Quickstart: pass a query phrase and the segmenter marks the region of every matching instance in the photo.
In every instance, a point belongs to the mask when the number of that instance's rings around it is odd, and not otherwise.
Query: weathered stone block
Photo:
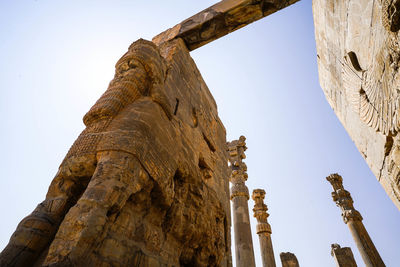
[[[86,128],[71,147],[49,188],[46,198],[34,211],[21,222],[4,251],[0,255],[1,266],[24,266],[28,265],[63,266],[230,266],[230,218],[228,173],[225,130],[218,116],[215,102],[182,40],[177,39],[158,47],[149,41],[141,40],[134,42],[116,65],[116,73],[107,90],[83,118]]]

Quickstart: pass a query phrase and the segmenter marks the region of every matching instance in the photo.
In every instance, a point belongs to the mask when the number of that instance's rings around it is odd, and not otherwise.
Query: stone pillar
[[[255,189],[252,194],[252,198],[256,204],[253,209],[254,215],[258,222],[257,227],[257,233],[259,236],[260,247],[263,265],[263,267],[276,267],[273,250],[271,236],[272,230],[271,232],[271,227],[267,220],[269,215],[267,212],[268,208],[263,201],[265,197],[265,191],[262,189]]]
[[[235,238],[236,266],[241,267],[251,267],[255,266],[255,262],[250,224],[248,205],[249,196],[249,192],[245,182],[248,177],[246,164],[242,161],[245,157],[244,151],[248,148],[245,145],[246,137],[242,136],[238,139],[228,143],[229,158],[231,170],[230,182],[232,183],[230,199],[231,199],[233,208],[233,222]]]
[[[362,217],[360,213],[355,209],[353,205],[353,201],[350,193],[343,188],[342,179],[340,175],[336,174],[332,174],[326,178],[331,184],[334,190],[332,193],[332,197],[336,204],[336,205],[340,207],[342,211],[342,216],[345,223],[349,228],[354,240],[366,266],[369,267],[378,267],[385,266],[367,231],[364,226],[362,222]]]
[[[295,254],[288,252],[283,252],[281,253],[280,254],[281,261],[282,263],[282,267],[299,267],[299,264],[296,256],[295,255]]]
[[[334,257],[336,264],[337,267],[357,267],[353,254],[350,247],[345,247],[341,248],[339,244],[332,244],[331,247],[331,253],[332,257]]]

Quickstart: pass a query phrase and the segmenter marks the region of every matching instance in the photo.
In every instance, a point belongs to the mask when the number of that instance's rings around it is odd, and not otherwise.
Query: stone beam
[[[202,11],[154,37],[152,41],[158,45],[172,40],[178,38],[182,38],[186,44],[187,48],[191,51],[228,34],[249,24],[284,8],[300,0],[224,0]]]

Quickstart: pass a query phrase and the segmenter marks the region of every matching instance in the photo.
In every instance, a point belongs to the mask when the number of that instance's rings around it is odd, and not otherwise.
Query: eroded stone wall
[[[230,218],[227,156],[225,130],[218,116],[215,102],[182,40],[177,39],[157,47],[150,41],[140,40],[131,45],[128,52],[116,64],[116,73],[107,90],[84,117],[86,128],[72,146],[50,186],[45,200],[19,224],[9,243],[0,256],[0,266],[230,266]]]
[[[398,133],[400,129],[400,77],[399,72],[400,50],[399,43],[400,1],[396,0],[313,0],[313,9],[320,84],[328,101],[371,169],[397,207],[400,208],[400,137]]]

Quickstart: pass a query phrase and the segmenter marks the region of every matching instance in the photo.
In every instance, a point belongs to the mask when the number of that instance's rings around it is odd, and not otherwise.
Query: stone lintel
[[[167,42],[176,38],[182,38],[186,44],[187,48],[191,51],[221,37],[226,35],[251,23],[282,9],[300,0],[223,0],[187,19],[173,27],[159,34],[153,38],[153,42],[158,45]]]

